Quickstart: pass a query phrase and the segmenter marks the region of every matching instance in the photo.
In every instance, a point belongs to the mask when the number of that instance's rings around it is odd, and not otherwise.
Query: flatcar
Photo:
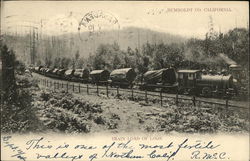
[[[56,68],[52,70],[54,71],[51,72],[51,77],[55,78],[59,78],[57,74],[59,70],[60,69]]]
[[[149,71],[143,74],[143,81],[140,87],[140,89],[155,90],[155,89],[160,87],[162,90],[167,91],[173,91],[177,85],[176,83],[177,79],[176,77],[176,73],[174,69],[175,68],[163,68],[165,69],[155,70]]]
[[[37,67],[35,67],[34,70],[34,72],[39,73],[41,68],[43,67],[41,66]]]
[[[59,79],[64,79],[64,75],[66,71],[66,69],[60,69],[57,71],[57,75]]]
[[[103,84],[108,81],[110,74],[111,73],[107,70],[94,70],[90,72],[90,82],[94,84]]]
[[[42,69],[41,67],[38,71],[37,69],[37,73],[45,75],[43,73],[45,69],[43,66]]]
[[[46,75],[46,71],[50,69],[48,68],[45,67],[41,68],[39,73],[43,75]]]
[[[133,81],[135,80],[136,76],[136,71],[135,73],[134,69],[130,68],[122,68],[124,69],[119,69],[113,70],[110,74],[110,81],[111,79],[110,84],[112,86],[117,86],[126,88],[130,87],[130,89],[133,85]]]
[[[64,79],[69,80],[71,80],[74,74],[75,70],[73,69],[69,69],[65,71],[64,75]]]
[[[28,68],[31,72],[35,72],[35,67],[31,66],[28,67]]]
[[[45,75],[49,77],[52,77],[53,73],[53,69],[47,68],[45,71]]]
[[[86,83],[89,81],[89,73],[90,73],[88,69],[75,69],[75,72],[73,74],[72,81],[74,81]]]

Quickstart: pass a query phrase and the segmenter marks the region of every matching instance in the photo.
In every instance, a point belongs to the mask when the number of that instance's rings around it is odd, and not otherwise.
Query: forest
[[[133,49],[127,46],[127,50],[122,50],[117,42],[110,44],[100,44],[94,53],[91,53],[88,57],[84,58],[80,56],[79,51],[76,51],[72,58],[64,57],[56,57],[54,61],[46,60],[44,65],[53,68],[88,68],[89,70],[100,69],[106,69],[110,70],[129,67],[134,68],[137,72],[142,74],[149,70],[171,67],[178,69],[202,69],[219,71],[223,69],[227,70],[230,64],[240,64],[246,71],[248,66],[248,59],[247,59],[249,51],[249,30],[242,28],[236,28],[224,34],[217,34],[213,37],[208,36],[207,34],[204,40],[193,38],[187,40],[187,41],[179,43],[163,43],[153,44],[147,42],[143,44],[141,48],[137,48]],[[39,65],[42,65],[39,61]]]

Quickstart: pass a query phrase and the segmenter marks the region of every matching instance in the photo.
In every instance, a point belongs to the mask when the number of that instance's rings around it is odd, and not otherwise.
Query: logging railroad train
[[[85,83],[91,83],[101,85],[107,84],[113,87],[132,88],[134,84],[138,85],[138,88],[142,90],[151,90],[149,91],[161,90],[168,93],[173,93],[177,92],[181,94],[199,95],[209,97],[219,97],[237,95],[237,88],[235,84],[235,80],[232,75],[208,75],[202,74],[202,71],[198,70],[179,70],[176,72],[174,68],[166,68],[158,70],[149,71],[143,74],[140,80],[135,83],[135,80],[137,75],[133,68],[129,68],[117,69],[111,72],[111,73],[107,70],[94,70],[90,72],[88,69],[67,69],[69,70],[61,69],[51,69],[40,66],[30,69],[35,72],[49,77],[71,81],[75,81]]]

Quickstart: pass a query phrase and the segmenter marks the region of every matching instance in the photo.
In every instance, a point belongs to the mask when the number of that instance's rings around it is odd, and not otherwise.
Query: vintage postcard
[[[0,67],[1,109],[1,161],[94,161],[111,160],[126,161],[130,160],[145,161],[198,161],[203,160],[222,161],[249,161],[249,22],[249,1],[109,1],[7,1],[1,0],[1,7]]]

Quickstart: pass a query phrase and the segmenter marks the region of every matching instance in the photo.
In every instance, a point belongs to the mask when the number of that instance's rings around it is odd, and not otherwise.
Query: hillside
[[[169,33],[166,33],[158,32],[147,29],[133,27],[129,27],[119,31],[118,30],[114,31],[106,31],[99,34],[98,33],[93,35],[94,36],[89,36],[89,33],[84,33],[80,34],[80,39],[83,41],[76,41],[77,45],[78,44],[82,46],[79,48],[84,48],[83,52],[83,56],[84,56],[90,52],[93,52],[93,49],[95,49],[101,44],[112,44],[117,41],[119,45],[122,50],[126,50],[128,46],[129,47],[133,49],[138,48],[138,46],[141,46],[147,42],[151,44],[155,44],[164,43],[164,44],[179,43],[184,42],[186,39],[178,35],[174,35]],[[74,36],[75,40],[79,40],[79,34],[75,35]]]
[[[186,41],[186,38],[178,35],[174,35],[170,33],[166,33],[153,31],[148,29],[132,27],[128,27],[120,30],[104,31],[96,33],[96,32],[90,36],[90,32],[77,33],[73,33],[56,36],[50,36],[43,34],[42,37],[39,34],[34,36],[35,40],[33,41],[30,36],[31,35],[23,36],[18,35],[6,36],[7,44],[11,47],[16,51],[16,55],[25,62],[29,63],[31,58],[30,57],[30,48],[32,41],[34,42],[36,51],[36,57],[43,59],[51,52],[52,59],[57,56],[62,57],[71,57],[79,50],[80,57],[88,57],[90,53],[94,53],[100,44],[112,44],[115,42],[117,42],[122,50],[125,50],[129,47],[133,49],[138,48],[138,46],[141,46],[147,42],[151,44],[156,44],[163,43],[167,44],[176,43],[180,43]]]

